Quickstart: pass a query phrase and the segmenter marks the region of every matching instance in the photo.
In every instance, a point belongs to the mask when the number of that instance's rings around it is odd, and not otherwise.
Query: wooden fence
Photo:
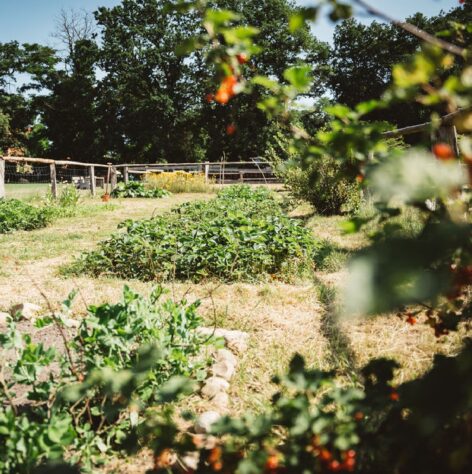
[[[6,196],[5,183],[8,182],[5,163],[14,163],[18,165],[49,166],[47,181],[50,185],[52,195],[57,198],[58,190],[58,169],[74,167],[83,169],[85,176],[80,176],[80,181],[75,183],[80,187],[83,183],[85,188],[90,189],[91,194],[95,197],[98,184],[106,185],[111,191],[116,187],[119,176],[127,183],[132,175],[140,175],[148,173],[159,173],[173,171],[184,171],[192,173],[200,173],[204,174],[206,182],[221,184],[226,184],[238,182],[253,183],[257,182],[265,184],[279,182],[270,163],[259,159],[254,159],[250,161],[187,163],[126,164],[121,165],[85,163],[73,161],[61,161],[39,158],[4,156],[0,156],[0,198]],[[105,173],[106,178],[96,176],[96,168]],[[76,182],[79,177],[69,176],[68,182]]]

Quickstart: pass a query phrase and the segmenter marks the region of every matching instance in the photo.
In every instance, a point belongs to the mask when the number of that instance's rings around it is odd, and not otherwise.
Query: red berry
[[[399,397],[400,399],[398,392],[396,390],[392,390],[391,394],[390,395],[390,400],[395,401],[399,401]]]
[[[217,92],[215,96],[215,100],[220,104],[224,105],[225,104],[229,102],[230,96],[227,91],[220,88]]]
[[[235,124],[233,123],[226,125],[226,131],[227,135],[232,135],[236,132],[237,128]]]
[[[275,454],[271,454],[267,459],[265,466],[266,469],[269,470],[273,470],[278,468],[279,464],[279,459],[277,455]]]
[[[364,413],[360,411],[359,411],[354,414],[354,419],[357,421],[362,421],[364,418]]]
[[[332,459],[332,455],[330,451],[326,449],[322,449],[320,452],[320,458],[324,461],[329,461]]]
[[[340,471],[342,467],[341,466],[340,462],[336,460],[332,460],[328,467],[328,469],[331,471],[336,472]]]
[[[236,56],[238,63],[242,65],[243,64],[247,63],[248,59],[248,58],[247,54],[243,53],[240,53],[236,55]]]
[[[215,95],[213,93],[209,93],[207,94],[206,94],[205,98],[206,102],[211,103],[214,99],[215,101]]]
[[[438,143],[433,146],[433,152],[436,157],[440,160],[444,160],[446,161],[455,158],[455,156],[454,152],[452,148],[449,144],[443,143]]]
[[[411,325],[415,325],[417,322],[417,318],[410,314],[409,313],[407,320],[407,322]]]

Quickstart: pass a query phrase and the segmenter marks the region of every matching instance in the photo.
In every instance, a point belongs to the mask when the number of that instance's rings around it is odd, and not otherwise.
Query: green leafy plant
[[[229,187],[219,193],[216,199],[206,202],[196,202],[184,204],[169,214],[142,221],[128,221],[122,224],[126,232],[118,233],[100,244],[99,249],[83,256],[67,271],[84,272],[94,275],[110,274],[125,278],[138,278],[144,280],[190,279],[196,281],[208,278],[218,278],[226,281],[245,280],[257,280],[269,275],[288,275],[298,271],[309,270],[316,249],[316,245],[308,230],[284,214],[274,196],[266,189],[239,185]]]
[[[206,367],[206,360],[200,352],[205,340],[195,332],[201,320],[196,312],[199,303],[161,301],[164,291],[158,287],[148,298],[144,298],[125,287],[122,303],[91,306],[73,337],[68,336],[74,293],[64,302],[61,313],[49,315],[37,321],[38,328],[55,325],[62,340],[59,349],[35,342],[34,335],[22,334],[11,320],[6,332],[0,334],[0,347],[3,363],[0,375],[0,472],[28,473],[46,462],[63,459],[67,450],[69,463],[79,464],[88,471],[108,453],[119,448],[137,426],[142,410],[151,405],[157,406],[172,399],[176,390],[189,390],[191,383],[182,376],[198,379],[203,375]]]
[[[131,181],[127,183],[122,182],[118,183],[117,187],[112,191],[111,195],[112,197],[127,198],[159,198],[169,196],[170,192],[166,190],[156,187],[150,187],[146,188],[144,183],[137,181]]]
[[[52,216],[47,208],[40,208],[16,199],[0,199],[0,234],[10,232],[17,230],[31,230],[45,227],[52,221]]]
[[[323,215],[338,215],[344,213],[354,213],[358,210],[361,199],[361,192],[359,186],[351,180],[344,177],[340,164],[331,158],[326,157],[315,164],[303,168],[299,166],[282,165],[282,167],[278,174],[282,177],[287,188],[295,198],[308,202],[313,205],[316,213]]]

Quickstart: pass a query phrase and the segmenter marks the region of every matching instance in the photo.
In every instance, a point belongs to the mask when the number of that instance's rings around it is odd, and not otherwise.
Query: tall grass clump
[[[187,203],[164,215],[145,220],[124,222],[121,226],[122,231],[101,242],[97,250],[83,255],[67,270],[76,273],[84,273],[96,276],[107,274],[127,279],[135,278],[147,281],[162,281],[174,279],[198,281],[213,277],[225,281],[253,281],[275,277],[286,278],[310,270],[316,246],[309,230],[284,214],[272,193],[263,188],[252,189],[248,186],[239,185],[230,187],[220,192],[215,200],[203,202],[199,201]]]
[[[173,193],[198,193],[211,192],[212,189],[211,184],[207,183],[205,179],[205,175],[201,173],[190,173],[183,171],[172,171],[174,172],[152,173],[145,175],[145,183],[148,189],[164,189]]]

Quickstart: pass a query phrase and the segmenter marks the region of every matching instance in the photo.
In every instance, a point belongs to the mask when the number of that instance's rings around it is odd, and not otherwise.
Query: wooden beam
[[[5,192],[5,160],[0,155],[0,199],[5,197],[6,193]]]
[[[54,160],[42,158],[21,157],[7,156],[3,156],[4,160],[10,162],[28,162],[40,164],[52,164],[64,166],[67,165],[81,166],[88,167],[92,165],[96,167],[100,167],[107,168],[107,165],[101,164],[89,163],[85,163],[73,161],[61,160]]]
[[[56,173],[56,166],[53,162],[51,165],[50,163],[50,177],[51,187],[51,191],[53,198],[57,198],[58,196],[57,184]]]
[[[112,191],[116,188],[117,184],[117,171],[115,167],[113,165],[111,168],[111,175],[110,180],[111,186],[111,191]]]
[[[91,195],[94,196],[96,195],[96,187],[95,170],[94,166],[90,166],[89,169],[89,173],[90,185]]]
[[[385,132],[382,133],[383,137],[387,138],[391,138],[413,134],[429,130],[434,122],[427,122],[424,123],[402,128],[401,129]],[[463,114],[470,113],[472,112],[472,108],[465,108],[467,109],[462,109],[444,116],[440,120],[439,125],[442,126],[452,125],[455,118]]]

